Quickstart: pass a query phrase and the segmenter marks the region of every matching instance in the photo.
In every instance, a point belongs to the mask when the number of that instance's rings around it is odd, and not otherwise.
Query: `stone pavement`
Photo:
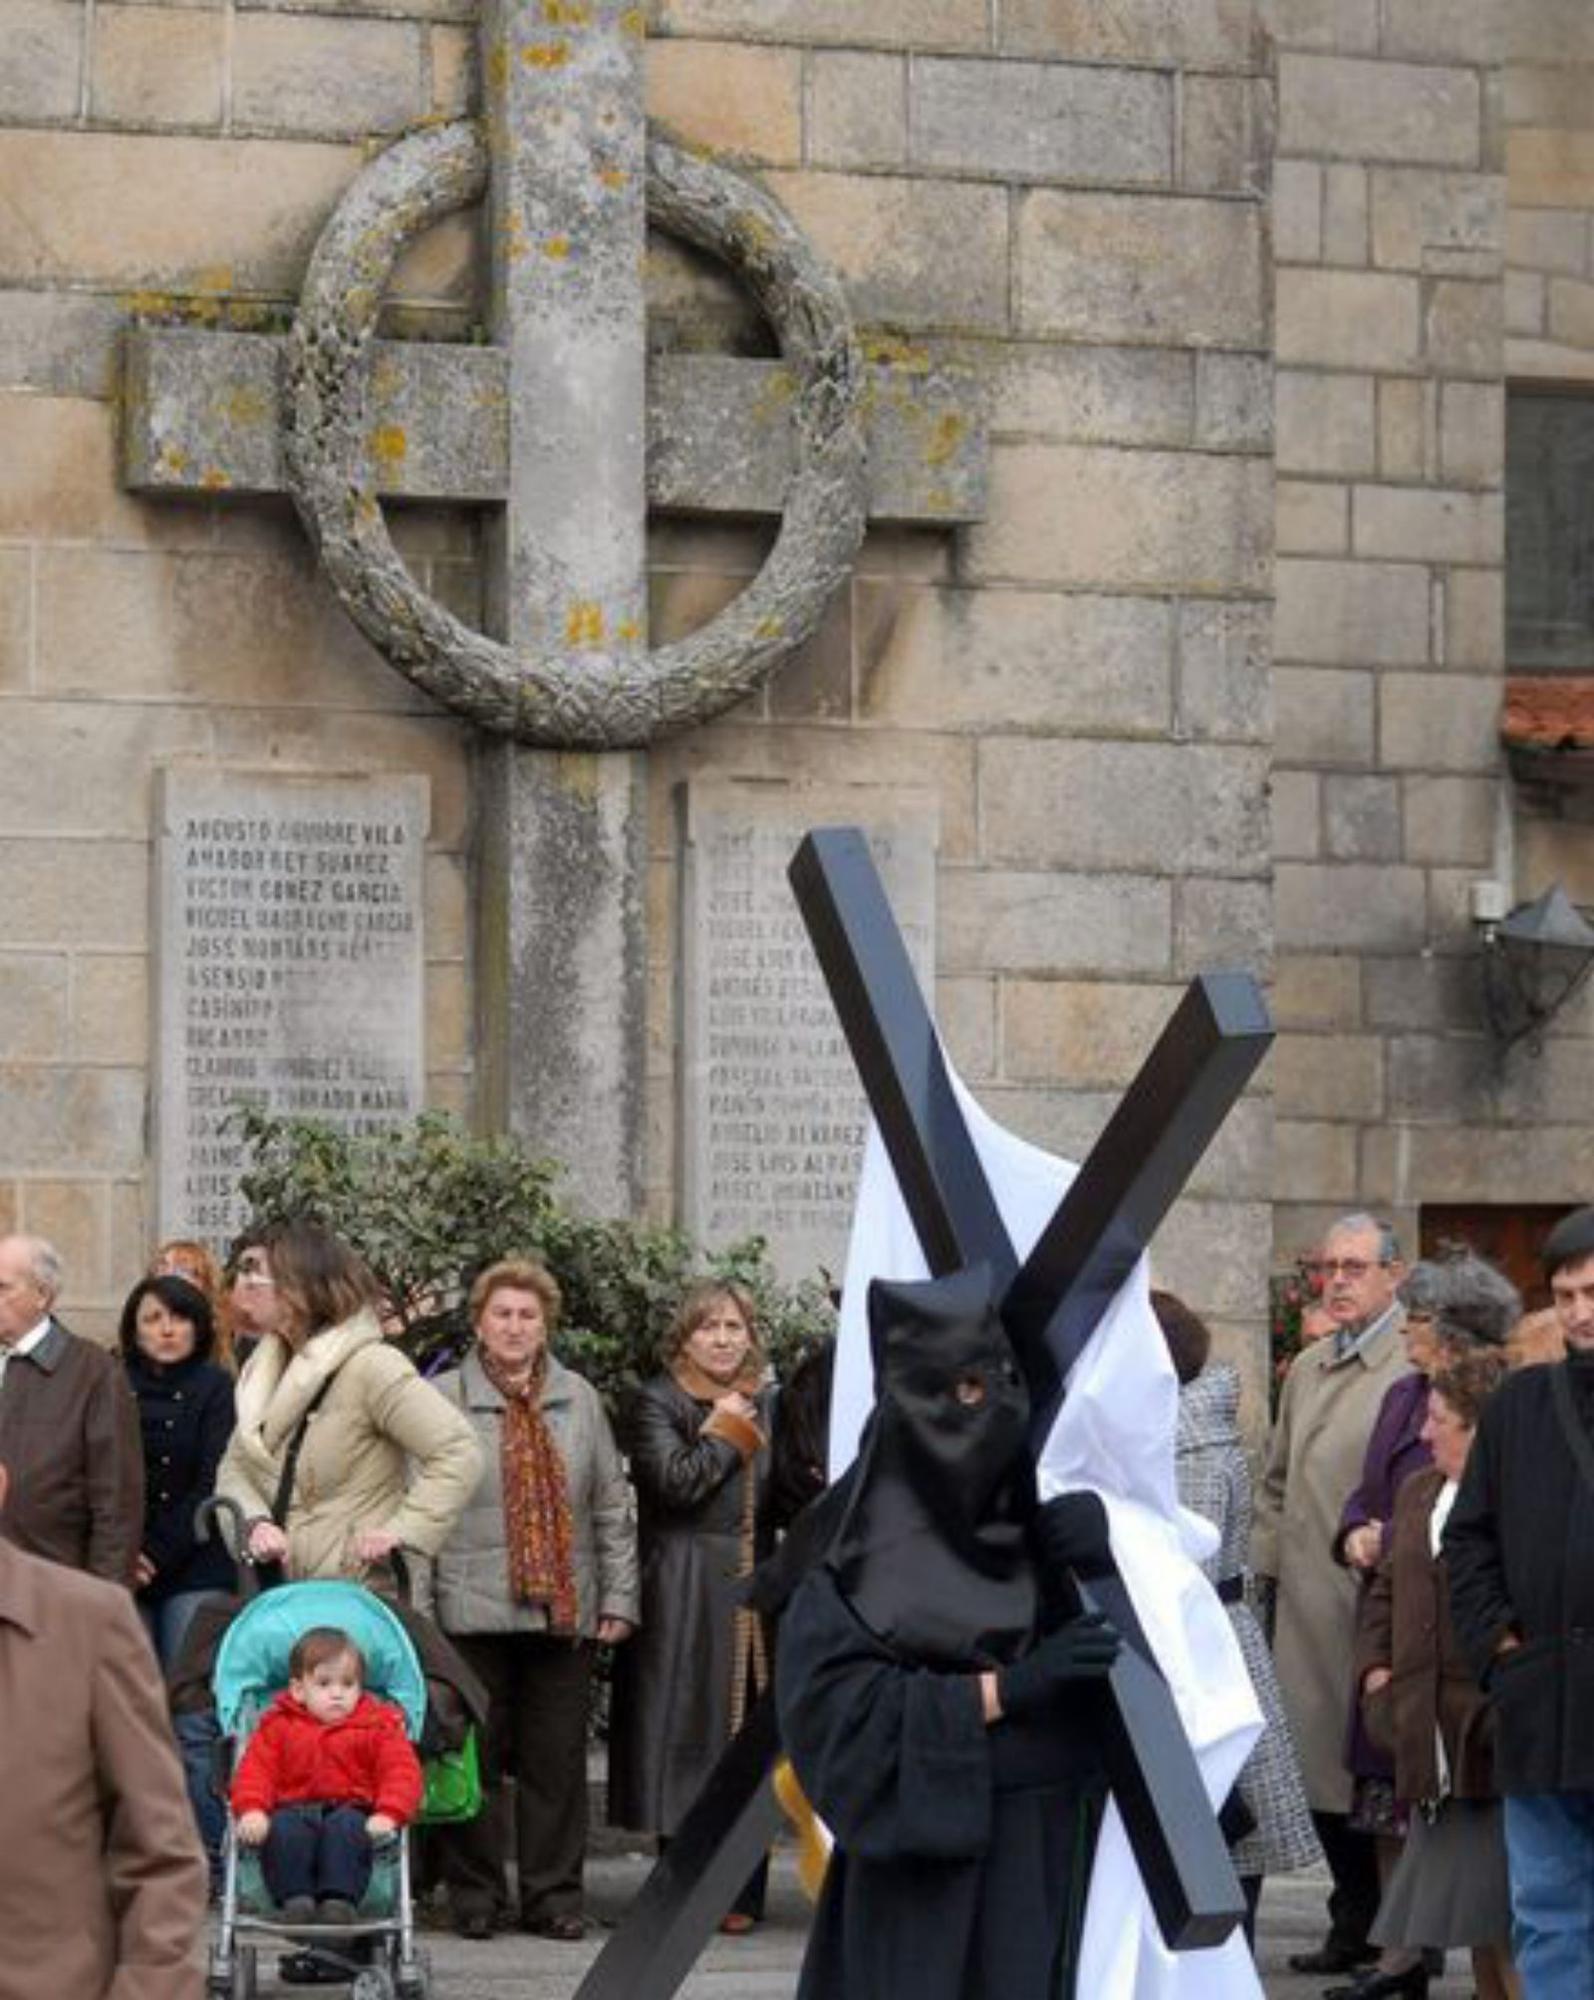
[[[595,1856],[588,1868],[589,1914],[596,1920],[585,1943],[565,1946],[512,1933],[477,1944],[461,1941],[445,1930],[428,1930],[423,1940],[433,1959],[435,2000],[570,2000],[584,1971],[600,1949],[606,1925],[616,1921],[645,1876],[650,1861],[641,1855],[616,1854]],[[747,1939],[716,1939],[681,1993],[681,2000],[792,2000],[806,1927],[806,1910],[789,1855],[776,1853],[767,1922]],[[1316,2000],[1326,1982],[1290,1974],[1284,1969],[1288,1954],[1309,1948],[1320,1936],[1326,1876],[1308,1874],[1270,1882],[1263,1901],[1259,1952],[1268,2000]],[[1430,2000],[1469,2000],[1473,1990],[1463,1953],[1451,1954],[1448,1977],[1430,1987]],[[334,1995],[347,1989],[288,1988],[275,1980],[270,1958],[262,1962],[261,1995],[291,1996],[319,1991]]]

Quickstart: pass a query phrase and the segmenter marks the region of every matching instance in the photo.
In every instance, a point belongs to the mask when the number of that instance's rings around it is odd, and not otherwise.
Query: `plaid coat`
[[[1265,1729],[1240,1776],[1238,1787],[1257,1825],[1232,1851],[1237,1872],[1247,1875],[1287,1872],[1315,1864],[1321,1857],[1270,1652],[1250,1606],[1244,1599],[1226,1605],[1265,1719]],[[1181,1389],[1176,1444],[1176,1476],[1180,1503],[1213,1523],[1220,1530],[1220,1547],[1204,1568],[1214,1584],[1245,1578],[1252,1509],[1251,1481],[1238,1426],[1239,1377],[1232,1364],[1214,1363]]]

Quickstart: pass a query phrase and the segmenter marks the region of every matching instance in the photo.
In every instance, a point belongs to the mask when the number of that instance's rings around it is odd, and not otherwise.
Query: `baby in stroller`
[[[365,1691],[365,1660],[358,1647],[342,1628],[321,1625],[305,1632],[290,1649],[288,1689],[277,1697],[251,1737],[234,1778],[231,1797],[238,1841],[247,1847],[260,1847],[264,1880],[288,1923],[354,1923],[371,1876],[372,1844],[390,1840],[414,1817],[422,1797],[422,1773],[399,1710]]]
[[[426,1682],[412,1642],[392,1606],[351,1582],[317,1580],[291,1584],[254,1596],[228,1625],[216,1654],[212,1686],[221,1729],[236,1751],[221,1908],[209,1966],[209,1992],[233,2000],[254,2000],[259,1945],[285,1939],[297,1947],[295,1970],[299,1983],[352,1982],[361,2000],[423,2000],[430,1986],[427,1965],[415,1945],[407,1830],[421,1806],[424,1779],[416,1748],[426,1717]]]

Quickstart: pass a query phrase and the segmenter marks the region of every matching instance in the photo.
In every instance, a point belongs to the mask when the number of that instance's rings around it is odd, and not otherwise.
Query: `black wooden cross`
[[[1003,1296],[1002,1315],[1032,1388],[1036,1450],[1050,1431],[1069,1370],[1265,1053],[1273,1035],[1258,987],[1246,974],[1209,974],[1192,985],[1023,1266],[1017,1259],[951,1085],[949,1069],[863,836],[856,828],[810,833],[791,864],[790,878],[928,1266],[937,1275],[983,1260]],[[1208,1947],[1226,1937],[1243,1914],[1238,1885],[1170,1694],[1153,1664],[1126,1645],[1102,1697],[1103,1744],[1110,1782],[1163,1937],[1174,1948]],[[766,1695],[728,1750],[635,1903],[578,1990],[577,2000],[670,2000],[780,1821],[768,1779],[777,1744],[772,1701]],[[1126,1606],[1122,1584],[1111,1578],[1080,1583],[1084,1600]]]

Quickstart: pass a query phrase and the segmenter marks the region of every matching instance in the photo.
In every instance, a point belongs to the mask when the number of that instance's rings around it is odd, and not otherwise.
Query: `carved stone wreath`
[[[466,120],[409,135],[361,172],[336,209],[315,249],[286,351],[284,452],[289,490],[342,605],[375,646],[418,687],[485,729],[533,745],[589,749],[625,749],[708,720],[742,698],[814,630],[857,553],[867,519],[866,447],[860,408],[862,369],[848,307],[839,282],[772,198],[740,176],[649,134],[646,199],[649,221],[722,259],[745,280],[797,378],[792,410],[797,461],[776,541],[756,579],[708,624],[670,646],[624,653],[588,650],[527,656],[468,628],[419,587],[401,561],[385,525],[368,447],[371,347],[386,283],[405,244],[439,218],[482,197],[489,172],[485,137],[478,121]]]

